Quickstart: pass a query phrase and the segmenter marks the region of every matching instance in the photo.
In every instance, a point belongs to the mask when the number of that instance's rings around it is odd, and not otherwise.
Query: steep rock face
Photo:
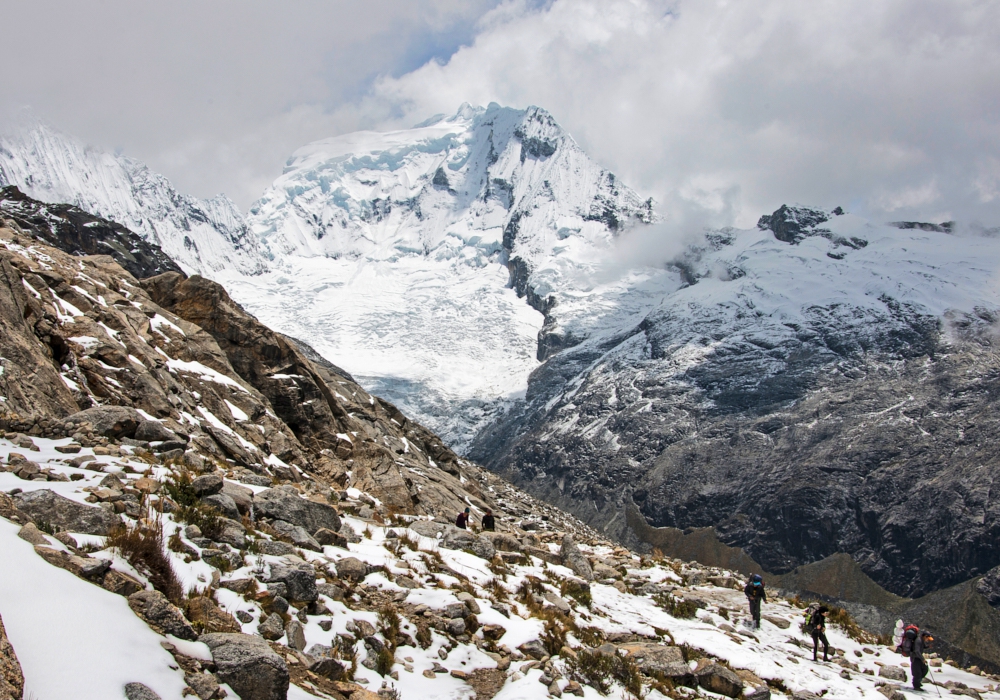
[[[200,200],[177,192],[168,180],[135,159],[103,152],[87,146],[43,123],[0,139],[0,185],[15,185],[30,196],[47,203],[70,203],[87,212],[113,221],[161,248],[186,271],[207,274],[233,268],[244,274],[257,274],[265,269],[264,259],[259,252],[256,239],[249,235],[242,214],[224,194],[209,200]]]
[[[109,255],[137,279],[180,269],[160,248],[115,222],[94,216],[74,206],[63,204],[46,204],[25,195],[15,186],[0,187],[0,216],[20,227],[29,230],[31,236],[70,254]]]
[[[70,436],[84,423],[101,433],[105,412],[115,439],[145,437],[181,455],[196,451],[240,471],[298,479],[299,470],[309,471],[340,487],[359,485],[399,511],[451,515],[470,501],[487,505],[476,482],[461,482],[477,468],[458,459],[435,435],[406,419],[396,408],[371,396],[329,363],[315,364],[293,342],[268,330],[234,304],[221,287],[200,277],[185,279],[181,273],[166,273],[141,283],[107,256],[73,256],[30,237],[31,229],[0,229],[0,421],[6,429]],[[131,418],[123,423],[110,407],[124,407]]]
[[[714,527],[723,543],[741,547],[769,571],[780,573],[838,552],[848,552],[875,581],[898,594],[914,595],[959,583],[998,564],[996,502],[989,486],[997,471],[990,416],[1000,391],[994,348],[998,301],[991,279],[998,252],[988,239],[952,236],[943,230],[872,225],[848,214],[783,207],[754,230],[711,233],[676,262],[677,274],[685,282],[635,324],[596,335],[552,357],[532,375],[525,401],[477,438],[469,454],[612,535],[638,542],[623,513],[634,502],[651,524],[681,528]]]
[[[306,337],[319,351],[345,365],[363,385],[398,404],[461,451],[472,433],[523,388],[539,357],[586,336],[576,327],[588,327],[614,309],[619,288],[600,289],[601,304],[580,304],[576,287],[582,275],[606,256],[619,234],[653,220],[652,205],[591,160],[546,111],[535,107],[516,111],[493,104],[485,109],[466,105],[450,117],[439,116],[408,130],[386,133],[360,132],[310,144],[293,153],[282,175],[254,206],[247,218],[273,258],[271,273],[255,279],[220,277],[234,297],[269,325],[293,337]]]

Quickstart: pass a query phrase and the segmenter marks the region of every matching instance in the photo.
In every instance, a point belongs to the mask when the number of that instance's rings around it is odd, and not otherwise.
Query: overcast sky
[[[656,197],[664,214],[694,212],[713,223],[748,225],[783,202],[844,207],[877,219],[958,220],[1000,227],[1000,1],[709,0],[369,0],[354,2],[177,1],[166,3],[1,0],[7,67],[0,78],[0,110],[10,116],[23,108],[87,142],[139,158],[172,179],[179,190],[203,197],[225,191],[245,210],[278,173],[290,152],[309,141],[361,128],[406,127],[438,112],[453,112],[462,102],[544,106],[594,158],[645,195]]]

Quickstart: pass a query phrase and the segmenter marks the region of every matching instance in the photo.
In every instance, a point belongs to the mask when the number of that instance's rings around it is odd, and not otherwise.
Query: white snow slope
[[[14,185],[30,196],[44,202],[73,204],[88,212],[117,222],[158,245],[186,271],[211,276],[224,268],[251,275],[262,272],[266,266],[255,237],[249,236],[243,216],[234,203],[222,194],[206,201],[179,194],[165,177],[154,172],[137,160],[88,147],[71,137],[40,123],[12,135],[0,137],[0,185]]]
[[[544,318],[511,288],[508,261],[518,258],[540,303],[553,294],[568,317],[578,280],[602,259],[621,230],[652,219],[651,206],[588,158],[576,144],[542,109],[513,110],[492,105],[485,109],[464,105],[453,117],[435,118],[410,130],[387,133],[362,132],[312,143],[292,155],[284,173],[253,207],[247,220],[272,257],[270,273],[255,277],[222,273],[218,276],[236,299],[272,327],[313,344],[322,354],[351,372],[366,388],[393,401],[460,450],[501,406],[524,393],[529,373],[537,367],[537,336]],[[593,292],[589,298],[616,298],[623,286],[618,282]],[[591,324],[595,306],[578,315]]]

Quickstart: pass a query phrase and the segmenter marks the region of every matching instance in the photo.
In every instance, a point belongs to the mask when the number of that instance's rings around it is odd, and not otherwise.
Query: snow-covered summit
[[[16,185],[29,196],[48,203],[70,203],[92,214],[113,220],[158,245],[186,271],[211,276],[224,268],[244,274],[258,274],[266,268],[255,238],[249,235],[242,213],[224,194],[204,201],[178,193],[166,178],[135,159],[94,149],[42,122],[0,138],[0,185]]]
[[[411,254],[445,257],[470,256],[470,248],[487,257],[503,248],[535,266],[577,247],[606,240],[631,220],[650,221],[652,204],[619,184],[614,175],[595,164],[545,110],[535,107],[519,111],[493,104],[486,108],[464,105],[452,116],[429,121],[408,130],[389,132],[359,132],[311,143],[292,154],[283,173],[250,212],[251,229],[265,241],[273,256],[296,254],[392,259]]]
[[[432,118],[411,129],[385,133],[361,132],[315,142],[294,152],[283,173],[251,210],[247,221],[272,258],[272,273],[256,278],[235,277],[225,279],[234,296],[264,320],[296,337],[309,338],[319,351],[349,369],[368,388],[399,403],[460,448],[500,403],[525,390],[528,374],[538,366],[539,335],[559,335],[567,316],[590,316],[594,312],[574,305],[579,280],[605,257],[619,234],[653,220],[652,205],[590,159],[545,110],[533,107],[521,111],[492,104],[486,108],[463,105],[453,116]]]

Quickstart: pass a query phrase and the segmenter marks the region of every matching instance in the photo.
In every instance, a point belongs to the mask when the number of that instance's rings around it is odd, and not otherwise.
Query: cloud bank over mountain
[[[558,0],[541,9],[507,1],[482,19],[475,40],[445,62],[433,61],[402,77],[380,79],[363,105],[371,114],[402,114],[401,122],[452,109],[459,102],[544,105],[597,160],[660,200],[667,215],[673,209],[700,210],[709,223],[749,225],[787,200],[845,207],[876,218],[962,219],[998,223],[1000,208],[1000,113],[995,108],[1000,92],[1000,14],[997,2],[798,2],[783,0],[755,3],[636,0]]]

